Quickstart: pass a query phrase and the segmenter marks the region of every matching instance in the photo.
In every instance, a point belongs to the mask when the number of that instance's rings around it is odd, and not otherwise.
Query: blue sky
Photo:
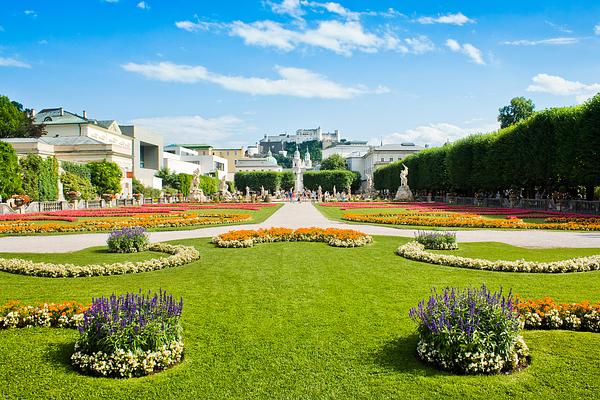
[[[475,132],[495,130],[498,108],[515,96],[528,96],[541,108],[577,104],[600,91],[600,1],[358,1],[324,2],[304,0],[266,1],[99,0],[27,1],[5,1],[0,19],[0,93],[36,109],[61,106],[76,113],[87,109],[89,117],[141,124],[164,134],[166,142],[204,142],[222,146],[252,144],[264,135],[320,126],[327,130],[340,129],[344,137],[368,140],[374,143],[407,141],[435,145]]]

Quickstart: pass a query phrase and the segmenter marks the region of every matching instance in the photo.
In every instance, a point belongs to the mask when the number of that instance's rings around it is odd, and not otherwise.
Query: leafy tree
[[[329,157],[325,159],[321,162],[321,170],[347,170],[348,168],[347,162],[345,158],[338,154],[334,154]]]
[[[0,96],[0,138],[27,137],[38,137],[45,134],[45,129],[43,124],[37,125],[34,124],[34,119],[29,110],[24,110],[22,105],[20,103],[12,101],[6,96]]]
[[[172,189],[181,190],[180,175],[174,172],[172,172],[166,167],[162,167],[156,174],[156,176],[162,179],[163,189]]]
[[[193,176],[189,174],[181,173],[179,175],[180,188],[181,192],[184,196],[189,196],[191,187],[193,180]]]
[[[510,104],[499,109],[499,113],[498,120],[501,124],[501,128],[505,128],[529,117],[534,113],[535,106],[532,100],[524,97],[515,97],[510,102]]]
[[[58,162],[53,156],[43,160],[41,156],[34,154],[29,154],[19,160],[22,177],[22,187],[25,193],[34,201],[55,201],[58,197]]]
[[[88,163],[87,165],[90,171],[91,177],[91,182],[95,189],[98,195],[107,194],[117,194],[121,192],[121,186],[122,172],[119,166],[115,162],[105,161],[97,161]]]
[[[132,190],[133,194],[143,194],[144,192],[144,186],[141,181],[140,182],[137,178],[133,177],[132,180]]]
[[[20,170],[16,152],[10,144],[4,142],[0,142],[0,196],[4,199],[14,194],[22,192]]]
[[[79,175],[71,172],[66,171],[61,174],[61,181],[63,185],[63,192],[66,198],[68,192],[73,191],[81,193],[81,199],[86,200],[93,200],[96,196],[95,190],[89,180],[87,180]]]
[[[219,179],[215,177],[209,176],[200,176],[200,179],[199,186],[202,190],[205,195],[212,195],[216,193],[219,189]]]

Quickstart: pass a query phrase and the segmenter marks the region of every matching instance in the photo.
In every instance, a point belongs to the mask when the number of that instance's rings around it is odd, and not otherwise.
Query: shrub
[[[124,253],[131,253],[144,251],[148,249],[149,245],[149,239],[143,227],[125,227],[111,232],[107,241],[109,252]]]
[[[344,170],[327,170],[325,171],[309,171],[304,174],[304,185],[307,189],[316,191],[320,185],[324,193],[326,191],[332,192],[335,185],[336,191],[340,192],[345,191],[350,187],[355,179],[355,175],[352,171]]]
[[[416,240],[420,243],[425,246],[425,249],[444,250],[453,250],[458,249],[458,245],[456,242],[456,233],[452,232],[419,231],[415,235]]]
[[[67,198],[67,193],[72,192],[79,192],[82,199],[85,200],[91,200],[95,198],[96,194],[93,187],[89,180],[87,180],[79,175],[71,172],[63,172],[61,175],[61,181],[63,185],[63,193]]]
[[[115,162],[105,161],[96,161],[86,164],[90,170],[91,182],[95,189],[98,195],[107,194],[116,194],[121,192],[121,184],[122,172],[119,166]]]
[[[179,175],[179,179],[181,192],[185,197],[189,196],[191,187],[193,180],[193,176],[189,174],[181,173]]]
[[[76,175],[81,177],[89,181],[91,180],[91,173],[90,169],[86,164],[82,164],[73,162],[65,161],[61,161],[60,165],[64,172],[69,172]]]
[[[21,181],[20,170],[16,152],[10,144],[4,142],[0,142],[0,198],[5,199],[16,193],[20,193],[22,191],[21,186]]]
[[[504,298],[501,292],[491,293],[484,285],[479,289],[458,290],[454,288],[446,288],[439,294],[433,288],[431,297],[420,302],[417,307],[411,309],[409,315],[418,325],[419,341],[417,347],[418,356],[423,360],[433,364],[442,369],[454,372],[471,374],[508,372],[526,366],[529,361],[529,351],[520,334],[521,327],[518,313],[513,308],[513,298],[511,294]]]
[[[279,189],[281,185],[282,173],[273,171],[255,171],[251,172],[237,172],[234,177],[235,187],[241,192],[245,193],[245,188],[248,187],[253,191],[259,192],[263,186],[269,192],[273,193]]]
[[[78,327],[80,336],[75,345],[75,351],[71,359],[74,365],[82,371],[98,375],[122,377],[141,376],[162,370],[180,361],[183,354],[182,329],[180,320],[183,307],[183,300],[175,301],[172,296],[161,290],[158,294],[128,293],[124,295],[97,298],[93,299],[91,307],[85,311],[83,321]]]
[[[199,186],[202,190],[205,195],[211,195],[216,194],[219,188],[219,182],[218,178],[213,177],[209,176],[200,176],[200,181]]]

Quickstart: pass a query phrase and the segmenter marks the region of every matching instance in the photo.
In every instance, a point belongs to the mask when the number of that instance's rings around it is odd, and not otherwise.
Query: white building
[[[235,161],[236,171],[243,172],[268,171],[282,172],[283,168],[277,164],[277,160],[273,157],[270,149],[266,158],[256,158],[240,159]]]
[[[121,182],[122,193],[127,196],[132,195],[132,179],[134,171],[134,163],[133,138],[124,134],[116,121],[88,119],[85,110],[81,116],[67,111],[62,108],[43,109],[35,115],[34,123],[39,124],[44,123],[47,134],[39,138],[11,138],[2,140],[11,144],[15,149],[18,155],[37,154],[44,156],[55,156],[58,160],[83,163],[106,160],[114,162],[121,168],[123,175]]]
[[[159,135],[140,127],[132,125],[120,125],[121,132],[125,135],[133,138],[133,174],[144,186],[162,190],[162,179],[155,176],[163,165],[163,138]]]
[[[259,144],[259,150],[261,154],[266,154],[268,150],[277,153],[286,149],[286,143],[294,143],[297,145],[309,141],[322,141],[322,148],[326,148],[341,141],[341,135],[338,129],[331,132],[324,132],[322,128],[319,127],[314,129],[298,129],[295,134],[287,134],[283,133],[278,135],[265,135]]]
[[[322,159],[325,159],[335,154],[340,155],[345,158],[352,157],[363,156],[368,153],[372,146],[369,146],[366,141],[343,141],[323,150],[322,151]]]
[[[363,156],[363,165],[361,167],[364,171],[359,171],[365,180],[367,176],[373,177],[373,173],[376,169],[393,162],[401,160],[411,154],[415,153],[424,149],[424,147],[416,145],[413,143],[403,143],[399,144],[388,144],[380,146],[371,147],[368,153]]]
[[[210,154],[202,155],[196,150],[189,149],[182,146],[174,145],[169,145],[164,147],[163,158],[163,165],[173,172],[192,174],[196,169],[200,169],[201,175],[213,175],[219,179],[228,176],[228,160],[222,157]]]

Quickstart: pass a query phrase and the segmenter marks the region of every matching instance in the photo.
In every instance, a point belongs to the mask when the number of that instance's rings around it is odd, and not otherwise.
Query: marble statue
[[[394,200],[397,201],[402,201],[406,202],[414,200],[414,197],[408,185],[408,171],[409,173],[408,167],[403,163],[403,168],[400,173],[400,178],[401,184],[396,193]]]

